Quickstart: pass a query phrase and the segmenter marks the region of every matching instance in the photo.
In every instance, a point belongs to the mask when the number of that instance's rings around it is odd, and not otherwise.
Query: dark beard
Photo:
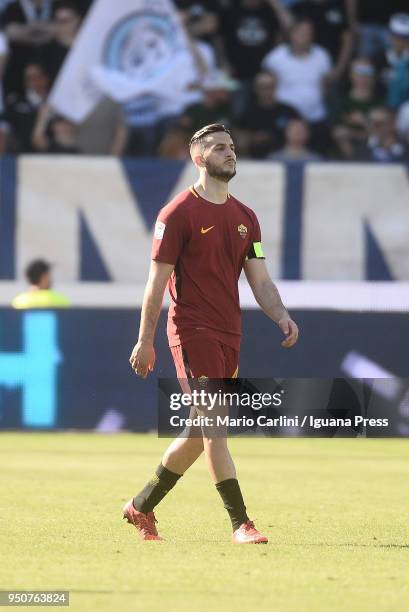
[[[214,178],[223,182],[228,183],[236,174],[236,169],[235,165],[231,170],[225,170],[214,165],[207,161],[206,162],[206,169],[210,177]]]

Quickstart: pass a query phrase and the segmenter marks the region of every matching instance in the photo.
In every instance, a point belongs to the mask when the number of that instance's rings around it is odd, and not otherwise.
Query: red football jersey
[[[254,212],[230,195],[224,204],[212,203],[202,198],[192,186],[178,195],[159,212],[155,230],[152,251],[152,259],[158,262],[171,264],[175,266],[168,285],[172,303],[169,309],[167,331],[170,346],[176,346],[194,337],[199,330],[238,350],[240,346],[241,332],[241,316],[238,287],[238,281],[245,259],[254,257],[263,258],[259,223]]]

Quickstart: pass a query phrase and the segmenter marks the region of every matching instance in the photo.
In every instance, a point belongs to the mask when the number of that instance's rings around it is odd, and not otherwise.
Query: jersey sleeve
[[[159,213],[155,226],[152,246],[151,259],[158,262],[175,265],[178,259],[186,240],[186,233],[185,228],[186,224],[182,215],[178,211],[164,207]]]
[[[260,226],[256,215],[254,215],[253,231],[252,231],[250,247],[246,257],[246,259],[255,259],[253,258],[261,259],[265,259],[262,247]]]

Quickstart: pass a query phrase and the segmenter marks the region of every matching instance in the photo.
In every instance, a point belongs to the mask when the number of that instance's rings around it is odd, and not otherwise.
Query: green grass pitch
[[[0,589],[68,589],[71,593],[70,610],[111,612],[146,611],[258,610],[291,611],[403,611],[409,609],[409,447],[408,440],[356,439],[237,439],[230,442],[249,513],[271,540],[267,546],[232,546],[228,517],[200,458],[157,509],[160,533],[167,539],[162,543],[140,542],[133,527],[121,520],[121,506],[144,485],[159,462],[167,441],[150,435],[42,434],[0,434],[1,467],[0,526]]]

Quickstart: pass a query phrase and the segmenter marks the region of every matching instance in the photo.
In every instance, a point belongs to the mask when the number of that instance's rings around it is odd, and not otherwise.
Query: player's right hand
[[[153,344],[145,341],[139,341],[133,348],[129,361],[134,372],[143,378],[146,378],[149,372],[153,370],[156,358]]]

